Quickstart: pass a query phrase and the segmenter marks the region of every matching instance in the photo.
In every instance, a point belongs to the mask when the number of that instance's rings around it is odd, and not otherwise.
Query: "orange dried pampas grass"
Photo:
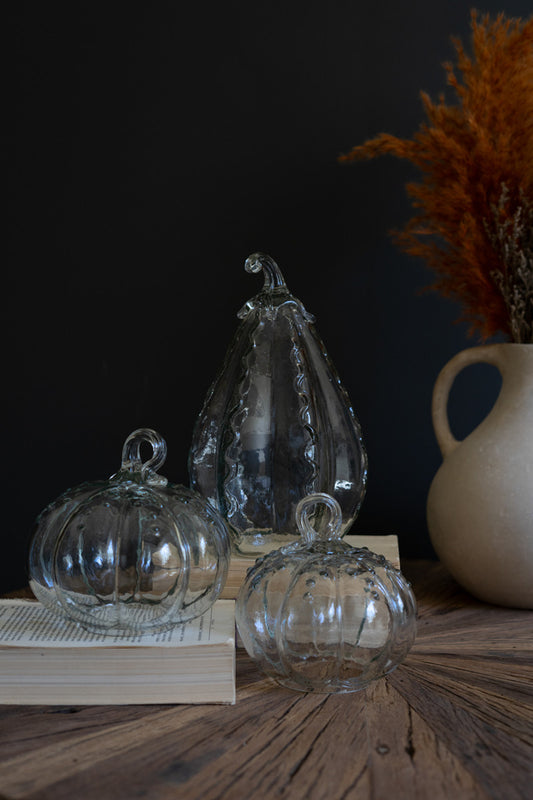
[[[533,19],[526,22],[507,18],[502,13],[495,20],[472,13],[472,56],[468,55],[459,40],[453,40],[457,57],[456,67],[446,63],[447,83],[454,89],[456,105],[446,105],[443,95],[435,104],[425,93],[421,95],[427,120],[410,141],[383,133],[339,157],[342,163],[389,154],[408,160],[419,168],[423,176],[421,183],[408,183],[406,188],[416,212],[403,231],[394,234],[397,244],[406,252],[424,259],[437,276],[433,288],[460,302],[463,308],[463,316],[484,339],[500,331],[516,341],[533,341]]]

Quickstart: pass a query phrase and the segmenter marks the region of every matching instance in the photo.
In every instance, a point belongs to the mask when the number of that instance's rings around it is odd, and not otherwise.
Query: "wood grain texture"
[[[320,800],[488,800],[529,800],[533,795],[533,612],[504,609],[482,604],[461,591],[440,565],[429,562],[407,562],[402,568],[413,584],[419,604],[418,638],[405,663],[385,679],[359,693],[344,695],[297,694],[289,691],[264,678],[243,650],[237,655],[237,702],[236,706],[0,707],[0,798],[46,800],[149,798],[155,800],[225,800],[282,798]]]

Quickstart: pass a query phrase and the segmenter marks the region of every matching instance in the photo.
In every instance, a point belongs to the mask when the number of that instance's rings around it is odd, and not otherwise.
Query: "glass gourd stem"
[[[258,252],[249,256],[245,262],[245,271],[256,274],[263,270],[265,279],[264,282],[263,291],[273,291],[287,288],[284,278],[277,264],[269,255]]]
[[[124,444],[122,452],[122,470],[140,472],[143,479],[160,468],[166,460],[167,451],[166,442],[156,431],[149,429],[138,429],[129,435]],[[151,458],[147,461],[143,463],[140,453],[140,448],[143,443],[147,443],[151,446],[153,453]]]
[[[318,538],[324,540],[341,539],[342,512],[341,507],[336,499],[325,493],[314,493],[303,498],[298,504],[296,508],[296,520],[298,529],[306,542],[310,544]],[[309,519],[310,512],[319,504],[324,504],[328,509],[330,513],[330,519],[324,532],[319,534],[312,526]]]

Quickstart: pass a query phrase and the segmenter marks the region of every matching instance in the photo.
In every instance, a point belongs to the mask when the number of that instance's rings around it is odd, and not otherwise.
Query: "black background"
[[[426,491],[441,461],[431,426],[431,391],[438,372],[457,351],[478,343],[457,320],[459,308],[434,293],[419,293],[432,277],[422,264],[398,252],[387,232],[404,224],[411,212],[403,184],[417,175],[409,165],[388,158],[343,168],[336,156],[382,130],[410,137],[423,119],[419,90],[435,96],[446,87],[442,62],[453,58],[451,35],[469,39],[469,3],[440,0],[346,2],[231,0],[205,3],[15,3],[6,26],[7,78],[4,125],[8,212],[5,218],[8,250],[2,290],[3,412],[2,547],[0,591],[25,583],[27,548],[36,514],[70,485],[107,476],[118,469],[123,439],[138,426],[155,427],[167,440],[169,455],[162,473],[174,482],[188,483],[186,465],[193,424],[237,325],[236,312],[261,286],[261,278],[244,273],[245,256],[259,249],[276,258],[290,288],[317,317],[317,325],[360,419],[369,455],[369,490],[353,532],[398,533],[402,556],[432,556],[425,520]],[[457,437],[465,436],[493,404],[499,379],[489,367],[473,367],[457,379],[450,401],[451,424]],[[529,17],[530,4],[513,0],[501,5],[487,0],[481,10]]]

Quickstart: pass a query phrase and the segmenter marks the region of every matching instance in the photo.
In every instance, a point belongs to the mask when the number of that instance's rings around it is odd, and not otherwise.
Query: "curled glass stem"
[[[307,543],[311,543],[317,538],[328,540],[341,538],[342,513],[341,508],[337,500],[331,496],[325,493],[314,493],[303,498],[298,504],[296,508],[296,521],[299,532]],[[328,523],[324,532],[318,533],[312,526],[309,518],[312,511],[318,504],[322,504],[326,506],[330,513],[330,518]]]
[[[245,262],[245,271],[256,274],[262,271],[264,272],[264,282],[263,291],[271,291],[283,289],[287,289],[285,281],[280,269],[275,261],[269,255],[258,252],[249,256]]]
[[[143,480],[147,479],[161,467],[166,460],[167,450],[166,443],[162,436],[154,430],[142,428],[131,433],[127,438],[124,444],[122,452],[122,463],[121,467],[123,471],[140,472]],[[152,449],[152,457],[143,463],[141,458],[140,449],[143,443],[149,444]]]

